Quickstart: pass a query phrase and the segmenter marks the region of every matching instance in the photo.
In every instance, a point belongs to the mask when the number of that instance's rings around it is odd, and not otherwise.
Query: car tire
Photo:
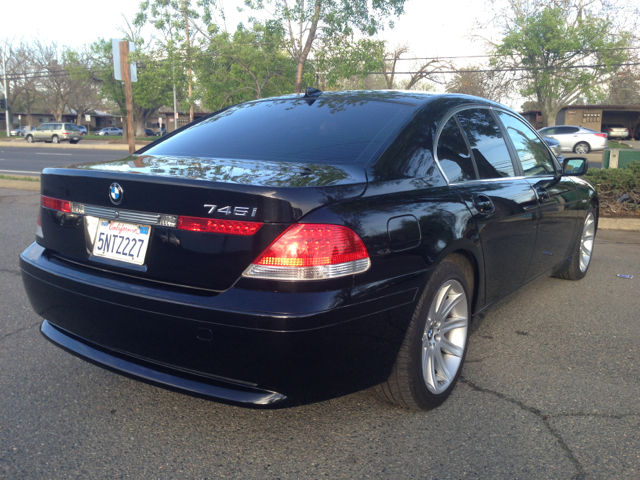
[[[55,144],[59,144],[60,142],[59,137],[56,135],[55,134],[52,138],[52,143]]]
[[[582,227],[581,233],[575,244],[571,258],[570,264],[567,270],[557,275],[556,277],[571,280],[579,280],[585,277],[591,262],[597,229],[597,217],[595,209],[592,204],[588,209]]]
[[[123,134],[122,133],[118,133],[118,136],[122,136]]]
[[[373,388],[378,397],[385,401],[416,410],[427,410],[437,407],[446,400],[453,390],[462,370],[468,343],[469,324],[471,317],[471,297],[467,283],[467,277],[460,267],[466,265],[471,269],[466,260],[462,260],[462,265],[454,259],[446,259],[435,268],[428,281],[418,302],[391,373],[386,382]]]
[[[70,140],[70,144],[77,144],[79,141],[80,140]]]
[[[26,137],[26,141],[29,143],[34,143],[34,139],[32,135],[29,135]]]
[[[585,142],[578,142],[574,147],[573,151],[577,154],[584,155],[589,153],[591,149],[589,144]]]

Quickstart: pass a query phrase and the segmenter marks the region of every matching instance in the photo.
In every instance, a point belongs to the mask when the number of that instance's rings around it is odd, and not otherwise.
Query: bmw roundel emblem
[[[118,205],[122,202],[123,194],[123,190],[121,186],[117,183],[112,183],[109,190],[109,197],[112,203],[116,205]]]

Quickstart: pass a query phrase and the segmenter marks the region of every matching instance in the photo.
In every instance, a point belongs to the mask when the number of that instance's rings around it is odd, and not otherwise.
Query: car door
[[[439,163],[451,186],[466,203],[472,214],[478,229],[484,255],[486,286],[486,304],[490,303],[520,286],[525,278],[534,246],[537,205],[536,195],[530,184],[523,178],[518,178],[502,132],[489,108],[471,108],[458,111],[446,122],[438,141],[437,153]],[[461,152],[453,156],[450,152],[457,150]]]
[[[37,141],[43,141],[45,140],[47,136],[47,132],[50,131],[51,125],[49,124],[41,124],[33,133],[34,139]]]
[[[578,211],[580,199],[573,181],[568,177],[563,177],[559,172],[559,167],[545,143],[532,129],[518,118],[506,112],[497,112],[497,116],[503,125],[517,158],[519,168],[536,193],[538,201],[537,235],[529,269],[526,278],[532,278],[557,265],[570,254],[569,249],[578,217]]]
[[[579,136],[579,128],[570,126],[559,126],[555,128],[557,128],[556,139],[561,142],[561,147],[562,151],[572,152],[575,145],[577,143],[580,141]]]

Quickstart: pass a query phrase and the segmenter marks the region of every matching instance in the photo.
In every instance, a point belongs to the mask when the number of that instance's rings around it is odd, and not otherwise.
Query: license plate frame
[[[92,251],[93,256],[118,261],[126,264],[139,265],[143,265],[145,261],[151,234],[151,226],[119,221],[120,220],[99,219],[94,243]]]

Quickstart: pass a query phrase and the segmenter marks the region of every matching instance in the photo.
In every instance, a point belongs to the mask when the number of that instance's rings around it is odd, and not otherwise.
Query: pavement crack
[[[13,331],[6,334],[2,336],[0,336],[0,341],[2,341],[7,338],[13,335],[32,328],[36,326],[38,326],[39,322],[34,323],[26,326]]]
[[[9,269],[0,268],[0,273],[7,273],[15,275],[20,276],[21,274],[19,270],[15,270]]]
[[[591,417],[595,418],[612,419],[623,419],[629,417],[640,416],[640,413],[629,413],[615,414],[593,413],[578,412],[576,413],[569,413],[549,414],[544,417],[554,418],[573,417],[578,417],[587,418]]]
[[[548,431],[556,440],[558,444],[576,470],[576,474],[573,476],[573,480],[581,480],[587,477],[584,468],[574,454],[559,432],[554,429],[549,422],[550,415],[544,415],[539,409],[527,405],[520,401],[510,397],[502,393],[482,387],[461,376],[459,381],[467,385],[474,390],[482,393],[486,393],[497,397],[505,401],[516,405],[522,409],[537,416]]]

